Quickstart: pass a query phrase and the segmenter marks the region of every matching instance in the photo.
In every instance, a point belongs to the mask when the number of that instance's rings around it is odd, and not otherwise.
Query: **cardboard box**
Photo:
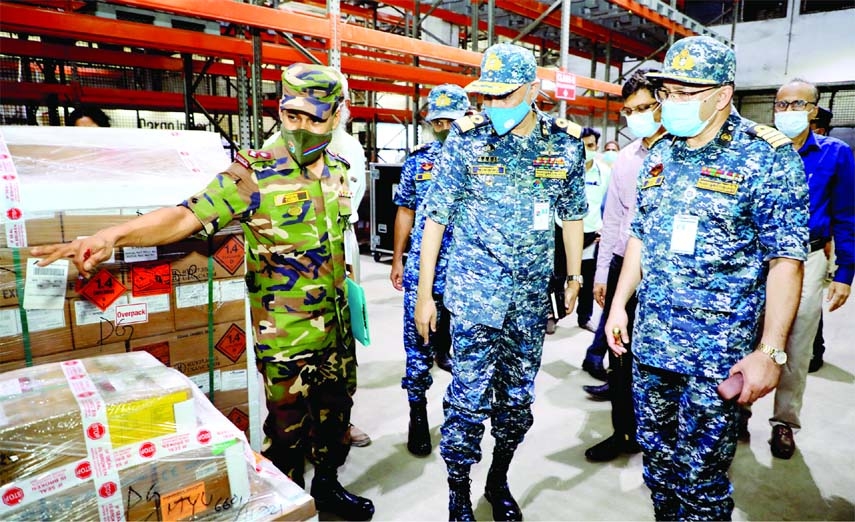
[[[32,246],[59,243],[63,242],[63,239],[60,220],[53,217],[48,217],[26,218],[24,223],[28,244]],[[5,223],[0,222],[0,248],[7,248],[6,237]]]
[[[130,351],[147,351],[163,362],[168,361],[168,365],[188,376],[201,375],[213,370],[246,363],[246,335],[243,321],[215,324],[213,334],[213,367],[209,363],[209,341],[207,327],[173,332],[169,334],[139,339],[131,339],[129,346]]]
[[[71,317],[73,346],[76,350],[85,348],[167,333],[173,331],[175,326],[174,311],[168,295],[162,295],[135,297],[127,293],[103,311],[84,298],[69,300],[69,313]],[[132,322],[140,318],[133,316],[144,304],[148,319],[144,322]]]
[[[217,279],[223,279],[241,277],[245,274],[244,247],[242,236],[237,234],[217,234],[208,240],[196,239],[189,239],[165,246],[160,248],[160,258],[170,260],[173,277],[173,285],[187,284],[205,282],[209,276],[209,266],[208,257],[212,258],[212,278]]]
[[[26,313],[27,323],[27,338],[29,343],[30,357],[34,359],[65,352],[70,352],[73,348],[68,310],[67,306],[59,310],[31,310]],[[16,306],[0,308],[0,363],[7,363],[19,361],[23,365],[26,359],[23,327],[20,309]]]
[[[36,475],[86,456],[86,442],[81,407],[64,373],[65,363],[54,363],[9,372],[2,375],[2,400],[3,415],[0,419],[0,441],[16,441],[12,445],[4,443],[3,460],[0,464],[0,484]],[[106,425],[113,448],[177,432],[181,426],[195,423],[196,418],[191,399],[193,395],[191,385],[179,374],[163,366],[152,357],[145,353],[123,354],[86,359],[73,367],[84,367],[96,391],[106,405]]]
[[[74,359],[78,359],[94,357],[104,355],[123,353],[127,351],[126,343],[120,342],[85,349],[69,351],[64,351],[49,355],[32,358],[32,366],[36,366],[44,364],[68,361]],[[0,365],[0,374],[10,371],[26,368],[26,361],[23,359],[1,364]]]
[[[246,287],[244,278],[233,278],[229,279],[214,280],[211,289],[213,293],[209,296],[208,282],[182,283],[175,285],[173,292],[173,299],[175,314],[175,330],[199,327],[206,327],[208,323],[208,307],[210,302],[214,309],[214,321],[218,323],[230,321],[242,321],[245,316],[245,307],[244,300],[246,293]]]

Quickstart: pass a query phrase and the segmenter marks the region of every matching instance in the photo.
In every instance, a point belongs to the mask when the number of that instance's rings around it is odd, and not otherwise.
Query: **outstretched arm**
[[[43,258],[37,266],[45,266],[61,258],[70,258],[84,277],[88,277],[96,266],[110,258],[115,247],[130,246],[154,246],[172,243],[185,238],[202,229],[202,224],[190,210],[183,206],[161,208],[119,225],[100,230],[93,235],[67,243],[32,247],[31,256]]]

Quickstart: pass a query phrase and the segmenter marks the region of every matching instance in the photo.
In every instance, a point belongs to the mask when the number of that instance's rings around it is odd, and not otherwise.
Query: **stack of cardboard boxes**
[[[313,499],[265,460],[252,453],[243,434],[218,412],[186,376],[166,367],[146,352],[135,352],[46,364],[0,374],[0,519],[5,520],[92,520],[111,521],[134,520],[168,521],[191,520],[306,520],[314,515]]]
[[[147,351],[163,363],[189,376],[242,431],[249,428],[247,383],[244,246],[239,227],[234,224],[212,238],[190,238],[170,245],[148,248],[120,248],[87,282],[79,278],[73,263],[59,262],[47,267],[36,267],[28,249],[5,244],[7,223],[0,223],[0,319],[0,373],[34,364],[131,351]],[[196,179],[195,191],[229,163],[215,134],[194,132],[138,131],[133,129],[17,128],[0,128],[0,141],[5,134],[12,163],[17,167],[24,209],[34,186],[40,187],[37,208],[23,212],[27,246],[68,242],[152,210],[155,206],[113,206],[133,201],[137,191],[145,204],[175,204],[190,195],[185,178]],[[117,175],[112,169],[100,185],[104,162],[116,162],[129,169]],[[40,293],[65,296],[42,306]],[[160,185],[152,189],[152,171],[160,175]],[[44,173],[59,173],[45,182]],[[163,161],[172,154],[181,161]],[[91,178],[90,183],[78,183],[83,176]],[[171,147],[185,150],[163,152]],[[137,171],[143,181],[135,182]]]

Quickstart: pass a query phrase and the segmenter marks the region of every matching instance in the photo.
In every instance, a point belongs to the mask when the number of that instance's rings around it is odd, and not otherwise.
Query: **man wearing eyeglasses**
[[[662,122],[669,135],[653,145],[639,172],[637,208],[617,288],[606,326],[611,350],[618,356],[627,352],[621,344],[628,342],[626,305],[637,286],[637,318],[633,327],[632,347],[635,359],[633,382],[638,441],[644,454],[643,477],[650,491],[657,520],[730,520],[734,505],[727,472],[736,450],[738,403],[720,398],[716,386],[730,375],[741,372],[744,382],[736,401],[750,404],[775,388],[786,360],[785,343],[797,307],[807,243],[808,198],[803,166],[789,139],[776,130],[745,120],[732,107],[736,63],[734,51],[711,37],[689,37],[675,43],[666,54],[663,70],[646,76],[662,83],[654,92],[662,107]],[[759,320],[765,307],[765,320],[760,333]]]
[[[769,420],[772,425],[771,452],[776,458],[789,459],[795,453],[794,431],[800,428],[800,413],[813,346],[821,315],[823,286],[827,268],[826,246],[834,239],[837,269],[825,295],[829,312],[833,312],[845,304],[849,296],[855,270],[855,160],[851,149],[843,142],[837,139],[816,134],[810,130],[810,121],[817,118],[819,95],[816,85],[797,78],[778,89],[774,106],[774,125],[792,140],[792,145],[803,161],[810,195],[810,253],[805,264],[800,304],[786,347],[789,360],[783,370],[775,396],[773,415]]]
[[[622,86],[623,106],[621,113],[626,119],[629,130],[638,138],[619,152],[613,170],[605,205],[599,255],[597,259],[593,291],[594,299],[605,310],[589,352],[596,347],[607,349],[606,336],[612,334],[604,329],[620,273],[636,205],[638,172],[650,148],[666,133],[660,122],[660,104],[654,99],[652,82],[645,76],[651,69],[642,69],[634,73]],[[592,397],[611,399],[614,434],[585,451],[586,459],[595,462],[604,462],[613,460],[622,454],[638,453],[640,449],[636,441],[636,425],[631,388],[632,378],[632,353],[619,357],[610,353],[607,383],[601,386],[582,386]],[[631,332],[634,320],[636,300],[632,297],[626,307],[628,319],[627,330]],[[624,347],[630,351],[628,342]]]
[[[440,452],[448,468],[449,520],[474,520],[470,495],[469,467],[481,459],[480,443],[484,432],[484,421],[489,418],[495,445],[484,491],[495,520],[522,520],[522,511],[510,491],[507,476],[512,457],[533,422],[534,380],[540,366],[548,308],[547,287],[553,270],[555,213],[562,220],[568,280],[565,292],[565,309],[572,309],[581,284],[582,219],[587,206],[584,187],[584,151],[578,125],[540,113],[533,105],[538,93],[535,56],[528,49],[502,42],[487,49],[482,59],[480,79],[468,85],[465,90],[484,95],[485,113],[460,118],[454,123],[436,163],[433,181],[422,208],[427,217],[423,234],[415,319],[419,333],[427,343],[436,326],[436,309],[432,294],[436,262],[446,224],[454,227],[446,274],[445,304],[450,313],[454,355],[453,377],[444,397],[445,411]]]

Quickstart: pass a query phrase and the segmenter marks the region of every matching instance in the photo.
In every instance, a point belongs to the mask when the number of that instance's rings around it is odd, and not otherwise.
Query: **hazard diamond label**
[[[238,361],[244,353],[246,348],[246,336],[244,331],[233,323],[216,344],[216,348],[234,363]]]
[[[244,261],[244,244],[235,236],[233,235],[228,238],[218,250],[214,253],[213,258],[231,274],[234,274],[242,265]]]
[[[79,287],[79,293],[85,297],[91,302],[97,306],[100,310],[104,311],[122,295],[125,293],[126,289],[123,284],[106,269],[102,269]]]
[[[170,294],[172,290],[172,276],[170,264],[166,262],[161,263],[138,265],[132,265],[131,271],[132,293],[134,297],[154,295]]]
[[[233,408],[226,417],[240,430],[245,432],[249,426],[249,418],[247,414],[243,411],[237,408]]]

